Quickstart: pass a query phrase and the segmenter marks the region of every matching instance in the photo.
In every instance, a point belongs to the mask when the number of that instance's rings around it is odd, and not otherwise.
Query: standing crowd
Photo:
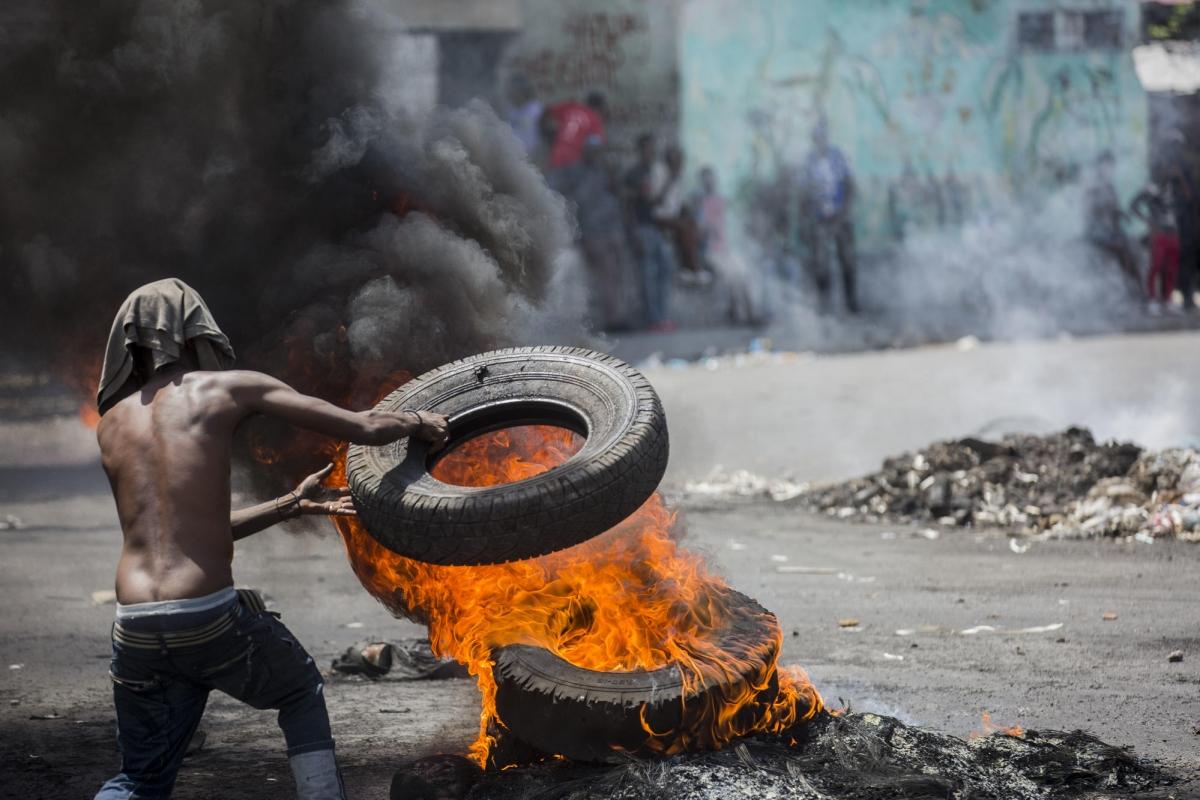
[[[572,204],[577,218],[577,245],[588,277],[593,320],[603,330],[673,331],[676,290],[709,292],[708,306],[719,305],[726,323],[753,324],[764,319],[764,278],[731,242],[727,199],[711,166],[703,166],[689,182],[684,149],[647,131],[637,137],[629,163],[618,164],[606,134],[607,101],[596,91],[582,99],[543,105],[527,79],[517,74],[508,86],[508,121],[530,158],[544,169],[548,183]],[[763,252],[757,262],[772,265],[782,288],[792,287],[821,313],[859,314],[857,246],[854,218],[858,187],[847,155],[831,141],[827,123],[820,118],[813,128],[807,155],[749,198],[748,243]],[[1114,181],[1115,157],[1107,151],[1098,158],[1086,191],[1085,239],[1100,265],[1110,264],[1123,279],[1130,299],[1148,298],[1150,314],[1193,310],[1200,264],[1200,190],[1181,155],[1160,154],[1152,168],[1150,181],[1127,208],[1121,203]],[[943,182],[921,181],[908,161],[902,174],[886,192],[890,227],[897,247],[906,240],[923,199],[934,198],[938,224],[962,224],[970,210],[966,186],[951,169]],[[1143,222],[1147,231],[1140,244],[1125,232],[1131,220]],[[1182,296],[1181,306],[1173,302],[1176,289]]]
[[[577,223],[577,245],[585,263],[595,321],[602,330],[673,331],[672,298],[676,288],[711,292],[729,323],[748,324],[762,320],[762,293],[752,269],[730,244],[726,200],[713,167],[701,167],[690,191],[684,150],[676,143],[663,143],[653,131],[637,136],[631,164],[616,164],[605,131],[607,105],[605,96],[595,91],[583,98],[543,106],[529,82],[519,74],[509,82],[507,120],[529,156],[544,169],[549,184],[574,206]],[[831,309],[834,284],[832,262],[836,258],[846,311],[857,314],[855,249],[852,210],[855,193],[853,177],[845,155],[829,142],[826,126],[821,122],[813,132],[813,149],[791,183],[798,189],[801,236],[806,239],[811,278],[823,309]]]

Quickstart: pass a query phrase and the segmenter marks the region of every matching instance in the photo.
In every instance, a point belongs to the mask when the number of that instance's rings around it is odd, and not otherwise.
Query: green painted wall
[[[941,186],[941,213],[929,204],[909,210],[916,224],[934,224],[934,217],[947,214],[948,185],[960,187],[974,210],[1085,179],[1097,154],[1108,148],[1118,157],[1118,188],[1128,197],[1145,179],[1147,124],[1145,94],[1137,81],[1128,50],[1137,42],[1138,3],[1098,0],[1063,3],[1032,0],[690,0],[680,15],[681,136],[692,166],[714,165],[724,186],[744,199],[750,186],[772,180],[784,166],[798,162],[808,150],[811,127],[821,112],[828,117],[832,140],[849,155],[860,183],[859,231],[866,243],[883,243],[894,236],[894,216],[889,214],[888,195],[909,167],[909,186]],[[1016,39],[1019,11],[1056,9],[1125,9],[1121,48],[1042,53],[1021,52]]]

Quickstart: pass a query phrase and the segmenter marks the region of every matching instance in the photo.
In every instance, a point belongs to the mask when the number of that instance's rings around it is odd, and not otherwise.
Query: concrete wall
[[[618,147],[625,148],[641,130],[652,129],[674,135],[678,119],[678,80],[676,38],[678,6],[674,0],[643,1],[639,0],[522,0],[522,32],[512,41],[501,61],[500,86],[510,73],[520,71],[532,80],[546,104],[569,98],[581,99],[592,89],[603,91],[609,99],[610,109],[608,131]]]
[[[911,209],[916,224],[932,224],[949,214],[949,197],[967,198],[975,211],[1025,192],[1045,192],[1085,177],[1097,154],[1108,148],[1118,157],[1118,187],[1127,197],[1145,179],[1147,119],[1145,95],[1136,78],[1129,53],[1138,36],[1138,4],[1104,0],[1055,3],[1048,0],[826,0],[692,0],[683,7],[680,20],[681,136],[692,165],[714,164],[725,188],[745,196],[750,187],[774,179],[781,167],[799,161],[808,149],[811,126],[821,113],[827,115],[833,140],[849,155],[860,182],[859,230],[868,243],[896,238],[887,198],[905,185],[919,188],[926,207]],[[1018,45],[1017,20],[1019,11],[1056,9],[1124,9],[1120,47],[1030,53]]]

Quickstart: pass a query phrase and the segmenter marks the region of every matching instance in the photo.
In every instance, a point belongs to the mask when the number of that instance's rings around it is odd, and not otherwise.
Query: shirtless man
[[[196,291],[173,278],[145,285],[130,295],[118,313],[110,337],[98,399],[102,416],[97,431],[103,466],[112,488],[125,541],[116,574],[117,611],[111,667],[123,772],[103,785],[96,798],[167,798],[210,691],[216,688],[257,708],[277,709],[300,799],[343,798],[320,675],[311,657],[255,595],[233,590],[233,542],[287,519],[304,514],[354,514],[348,490],[322,487],[331,466],[311,476],[285,497],[230,513],[231,442],[235,427],[250,414],[266,414],[341,440],[375,446],[413,435],[440,445],[446,438],[446,418],[427,412],[352,412],[298,392],[262,373],[229,369],[234,353]]]

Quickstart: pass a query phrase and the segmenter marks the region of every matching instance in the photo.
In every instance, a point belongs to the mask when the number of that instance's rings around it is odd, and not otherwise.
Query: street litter
[[[946,527],[961,526],[1000,528],[1018,534],[1068,538],[1108,536],[1130,537],[1145,544],[1167,536],[1200,542],[1200,453],[1187,447],[1150,452],[1130,443],[1096,441],[1088,430],[1075,427],[1049,435],[1010,434],[994,442],[971,437],[934,443],[923,450],[885,459],[879,471],[850,481],[810,488],[798,497],[801,504],[840,519],[891,520],[902,522],[935,522]],[[1025,553],[1030,544],[1013,539],[1008,546],[1015,553]],[[936,539],[937,530],[923,527],[917,534]]]
[[[989,625],[979,625],[959,631],[959,635],[976,635],[982,633],[1013,634],[1032,634],[1052,632],[1061,629],[1065,623],[1052,623],[1052,624],[1013,629],[1004,629]]]
[[[61,715],[56,712],[52,712],[44,714],[34,714],[29,716],[29,720],[40,721],[44,721],[62,719],[64,715]]]
[[[719,465],[702,480],[685,482],[683,489],[684,499],[701,499],[768,498],[777,502],[790,500],[800,495],[808,489],[808,483],[794,481],[786,477],[776,478],[766,478],[744,470],[726,472]]]
[[[440,658],[433,653],[428,639],[406,639],[388,642],[376,642],[350,647],[331,663],[334,672],[347,675],[360,675],[374,679],[387,675],[391,678],[406,680],[441,679],[467,677],[467,669],[452,659]]]
[[[25,527],[23,521],[18,517],[8,513],[0,522],[0,530],[20,530]]]
[[[776,572],[783,574],[825,575],[834,575],[839,572],[835,568],[821,567],[811,567],[795,565],[782,565],[776,567]]]
[[[1184,654],[1182,650],[1177,650],[1170,653],[1167,660],[1171,663],[1183,662]]]
[[[1107,621],[1114,621],[1118,619],[1118,614],[1114,612],[1105,612],[1102,616],[1102,620]]]
[[[838,620],[839,627],[846,628],[852,628],[857,627],[861,624],[857,618],[844,618]]]
[[[902,655],[894,654],[886,652],[882,652],[882,656],[885,660],[896,661],[903,661],[905,657]]]

